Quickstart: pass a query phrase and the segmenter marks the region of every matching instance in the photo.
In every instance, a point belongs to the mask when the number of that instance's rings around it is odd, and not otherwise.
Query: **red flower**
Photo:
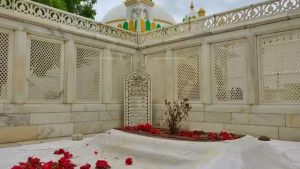
[[[59,163],[59,167],[62,167],[62,169],[74,169],[75,166],[76,168],[76,165],[71,162],[68,158],[63,157],[57,162]]]
[[[56,165],[57,167],[57,163],[53,162],[54,161],[50,161],[46,163],[44,163],[42,167],[44,168],[42,169],[53,169]]]
[[[87,163],[87,164],[84,165],[79,168],[81,169],[90,169],[91,167],[91,165]]]
[[[54,154],[59,155],[61,155],[65,153],[65,150],[63,149],[57,149],[59,150],[55,150],[54,153]]]
[[[71,153],[67,151],[63,153],[64,157],[68,159],[73,157],[73,153],[72,155]]]
[[[38,158],[29,157],[27,163],[34,168],[38,168],[41,164],[40,159]]]
[[[96,169],[110,169],[111,167],[108,163],[107,161],[103,160],[98,160],[96,163]]]
[[[207,138],[212,141],[218,140],[217,139],[217,134],[213,132],[209,132]]]
[[[58,162],[49,161],[45,163],[46,162],[41,162],[39,158],[29,157],[27,161],[28,162],[22,162],[18,164],[20,165],[15,165],[10,169],[73,169],[77,166],[71,162],[70,159],[73,155],[67,151],[63,150],[64,149],[59,149],[54,152],[54,154],[60,154],[63,152],[64,152],[63,154],[64,156],[58,160]],[[85,169],[90,169],[88,168],[82,168]]]
[[[151,124],[147,123],[145,124],[141,124],[134,126],[127,126],[121,129],[123,130],[131,132],[143,132],[155,135],[157,135],[161,133],[160,129],[154,128]]]
[[[195,130],[192,132],[196,135],[201,135],[201,132],[197,130]]]
[[[43,163],[41,163],[39,158],[37,158],[29,157],[27,161],[28,162],[20,162],[19,165],[16,165],[11,168],[12,169],[39,169],[41,168],[41,164]]]
[[[160,134],[160,130],[158,129],[152,129],[151,128],[150,133],[156,135]]]
[[[220,134],[220,138],[223,140],[233,140],[234,138],[233,134],[226,132],[221,132]]]
[[[177,135],[181,137],[178,137],[186,140],[193,140],[197,141],[195,140],[200,140],[200,134],[194,131],[179,131]]]
[[[138,130],[145,131],[143,132],[148,132],[152,129],[152,125],[148,123],[144,124],[141,124],[137,126]]]
[[[131,159],[130,157],[126,159],[125,162],[126,165],[132,165],[133,162],[132,157]]]

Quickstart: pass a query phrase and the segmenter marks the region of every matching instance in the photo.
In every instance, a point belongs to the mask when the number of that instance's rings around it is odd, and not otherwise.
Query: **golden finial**
[[[194,9],[194,5],[192,0],[190,7],[191,11],[192,10]]]
[[[205,16],[206,15],[206,11],[202,8],[200,8],[198,12],[198,16],[201,17]]]

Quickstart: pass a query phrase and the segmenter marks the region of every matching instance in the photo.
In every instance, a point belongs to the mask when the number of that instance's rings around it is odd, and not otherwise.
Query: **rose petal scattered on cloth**
[[[131,157],[129,157],[125,160],[125,164],[128,165],[132,165],[133,161]]]

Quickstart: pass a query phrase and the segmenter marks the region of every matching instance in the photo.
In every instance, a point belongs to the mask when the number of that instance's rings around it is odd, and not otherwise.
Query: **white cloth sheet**
[[[0,169],[9,169],[15,164],[21,161],[25,161],[29,156],[40,157],[42,161],[56,160],[60,157],[52,153],[59,148],[64,148],[74,154],[72,161],[79,166],[88,162],[94,167],[96,161],[102,159],[107,160],[113,169],[206,169],[300,169],[300,143],[273,140],[269,142],[258,141],[256,137],[246,136],[238,140],[219,142],[197,142],[162,139],[132,134],[112,129],[96,136],[82,141],[71,141],[69,140],[16,147],[4,148],[0,149]],[[133,157],[133,165],[127,167],[124,162],[127,157]],[[100,152],[96,156],[94,151]]]

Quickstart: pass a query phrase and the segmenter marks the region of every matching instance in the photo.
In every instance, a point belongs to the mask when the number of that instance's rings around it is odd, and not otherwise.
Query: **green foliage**
[[[94,19],[95,15],[96,15],[96,11],[93,7],[97,1],[98,0],[32,0],[52,7],[66,11],[80,15],[86,17],[93,19]]]
[[[77,9],[76,13],[79,15],[94,19],[94,18],[96,14],[96,10],[94,9],[93,8],[94,4],[98,1],[97,0],[82,0],[82,2],[81,1],[80,5],[75,6],[77,7],[76,11]],[[83,3],[82,3],[83,1],[85,2]]]
[[[42,4],[46,5],[59,9],[67,11],[66,2],[65,4],[64,0],[34,0],[32,1],[38,2]]]
[[[51,6],[55,8],[61,9],[67,11],[66,3],[62,0],[49,0],[50,6]]]

